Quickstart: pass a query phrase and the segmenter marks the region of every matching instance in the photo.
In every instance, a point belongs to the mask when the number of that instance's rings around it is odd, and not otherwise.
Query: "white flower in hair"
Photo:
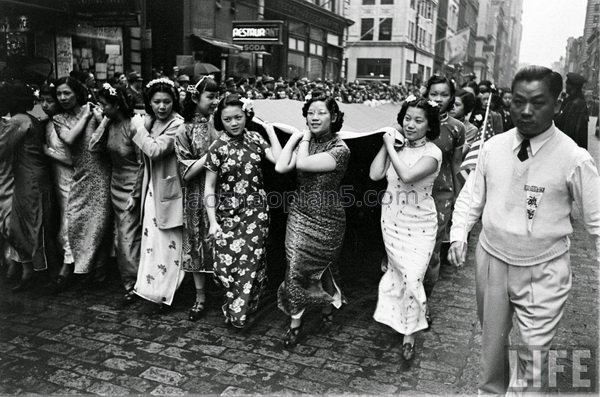
[[[436,102],[432,100],[428,100],[428,103],[431,107],[436,108],[440,105]]]
[[[475,120],[477,121],[481,121],[483,120],[483,116],[480,114],[476,114],[475,116]]]
[[[312,90],[311,92],[307,93],[305,97],[305,102],[308,102],[311,98],[312,100]]]
[[[36,89],[33,93],[33,94],[35,97],[35,98],[39,99],[40,92],[39,89]]]
[[[240,98],[240,100],[243,104],[242,109],[244,112],[252,112],[254,111],[253,106],[253,101],[247,98]]]
[[[108,83],[104,83],[103,86],[104,89],[108,91],[110,96],[117,96],[117,92],[115,88],[111,85]]]
[[[173,81],[168,78],[164,77],[162,77],[149,81],[151,82],[147,83],[146,88],[149,88],[156,84],[160,84],[160,83],[168,85],[174,88],[175,86]]]
[[[54,88],[55,87],[54,83],[50,83],[49,86],[50,88]]]
[[[405,100],[406,103],[411,102],[416,100],[417,98],[412,94],[410,94]]]

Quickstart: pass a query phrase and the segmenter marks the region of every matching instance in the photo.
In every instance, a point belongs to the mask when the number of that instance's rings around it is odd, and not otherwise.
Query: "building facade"
[[[39,84],[49,77],[57,78],[69,75],[73,71],[83,73],[93,73],[98,80],[105,80],[120,72],[127,70],[141,70],[141,56],[142,38],[140,25],[143,6],[141,1],[119,0],[56,0],[51,2],[40,0],[0,0],[0,70],[18,67],[17,73],[25,73],[20,77]]]
[[[346,27],[353,22],[342,16],[343,6],[342,1],[294,0],[149,0],[151,4],[152,46],[153,50],[152,63],[154,68],[161,69],[167,74],[173,66],[185,67],[196,62],[209,63],[220,69],[220,77],[231,76],[238,78],[264,74],[287,79],[300,78],[340,80],[343,63],[343,38]],[[232,34],[233,23],[237,21],[261,21],[281,21],[281,43],[266,45],[255,44],[245,45],[236,41]]]
[[[438,0],[349,0],[346,17],[357,22],[349,28],[345,49],[347,61],[347,80],[378,81],[393,84],[420,84],[431,76],[434,68],[434,48],[438,10]]]
[[[583,55],[584,59],[582,64],[583,66],[582,74],[586,77],[588,81],[585,88],[590,91],[597,98],[600,93],[600,0],[588,0],[586,12],[586,16],[584,28],[583,43]]]

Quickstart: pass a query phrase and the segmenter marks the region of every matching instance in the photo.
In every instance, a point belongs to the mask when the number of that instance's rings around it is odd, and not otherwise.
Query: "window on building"
[[[412,63],[410,60],[406,60],[405,76],[405,80],[408,81],[412,81],[412,75],[410,71],[410,67]]]
[[[598,15],[594,15],[593,18],[593,23],[598,23],[600,19],[600,16]]]
[[[363,0],[362,3],[364,5],[373,5],[375,4],[375,0]]]
[[[381,18],[379,21],[379,35],[378,39],[383,41],[387,41],[391,40],[392,34],[392,18]]]
[[[431,76],[431,67],[426,67],[425,70],[425,80],[428,80]]]
[[[298,78],[306,77],[305,61],[305,57],[299,54],[293,53],[288,53],[288,77],[293,78],[297,77]]]
[[[409,20],[408,28],[409,26],[408,36],[409,34],[409,38],[413,43],[415,40],[415,26],[414,22],[410,21]]]
[[[411,0],[410,3],[410,7],[411,9],[415,9],[415,0]]]
[[[288,41],[288,49],[291,50],[299,51],[304,52],[305,48],[305,41],[297,38],[291,37],[290,37]]]
[[[383,59],[357,58],[357,78],[367,79],[371,78],[380,79],[388,79],[388,81],[390,77],[391,65],[391,59]]]
[[[381,5],[390,5],[394,4],[394,0],[381,0]]]
[[[360,40],[373,40],[374,20],[373,18],[364,18],[362,19],[361,20],[361,33]]]
[[[314,43],[310,43],[309,50],[310,54],[321,56],[323,55],[323,46],[319,44]]]
[[[599,10],[600,12],[600,4],[595,4],[594,9],[594,11],[598,12]]]
[[[305,36],[307,31],[307,25],[303,23],[294,21],[290,21],[289,24],[289,33],[301,36]]]
[[[310,36],[311,40],[321,41],[325,41],[324,40],[325,35],[323,30],[313,27],[311,27],[310,32]]]

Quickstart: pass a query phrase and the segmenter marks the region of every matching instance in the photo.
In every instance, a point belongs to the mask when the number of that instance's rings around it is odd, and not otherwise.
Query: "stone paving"
[[[286,327],[286,318],[276,308],[273,295],[266,299],[260,314],[249,329],[239,332],[226,327],[217,308],[220,301],[219,291],[214,286],[209,290],[207,315],[196,323],[187,321],[187,311],[193,300],[191,279],[184,282],[171,311],[161,312],[152,305],[140,301],[124,309],[117,304],[121,292],[116,281],[103,290],[71,290],[55,295],[34,291],[12,294],[6,282],[0,283],[0,394],[89,394],[112,395],[142,394],[163,395],[194,394],[210,395],[271,394],[353,394],[357,395],[424,394],[475,394],[479,369],[480,331],[476,315],[474,284],[473,250],[477,233],[473,233],[466,266],[459,271],[445,266],[430,303],[434,321],[432,329],[417,336],[415,360],[409,365],[400,358],[401,339],[388,328],[371,320],[377,295],[378,261],[366,260],[372,271],[361,272],[355,265],[341,266],[348,303],[337,313],[332,330],[327,334],[317,334],[318,313],[310,312],[306,314],[305,337],[294,350],[284,350],[281,339]],[[594,248],[580,222],[576,219],[571,253],[574,285],[554,344],[557,349],[588,351],[591,357],[578,360],[588,368],[581,368],[570,354],[562,363],[565,369],[558,377],[557,392],[598,393],[598,264],[593,256]],[[590,387],[573,387],[573,367],[583,371],[581,378],[591,380]]]

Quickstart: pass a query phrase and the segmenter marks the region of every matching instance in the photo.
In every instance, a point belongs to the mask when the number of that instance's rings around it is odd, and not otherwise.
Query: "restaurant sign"
[[[262,44],[266,45],[271,44],[283,44],[282,37],[283,25],[283,21],[261,20],[259,21],[232,21],[232,40],[234,44]]]

